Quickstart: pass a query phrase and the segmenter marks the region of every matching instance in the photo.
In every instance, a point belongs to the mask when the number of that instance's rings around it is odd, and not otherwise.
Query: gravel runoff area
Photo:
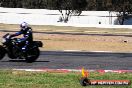
[[[34,38],[34,40],[39,40],[43,42],[44,44],[43,48],[40,49],[43,50],[53,51],[74,50],[80,50],[85,52],[86,51],[104,51],[121,52],[132,52],[132,29],[113,29],[89,28],[82,28],[70,27],[66,27],[48,26],[33,26],[32,24],[33,31],[38,32],[33,34]],[[0,38],[7,32],[3,32],[7,30],[9,31],[19,31],[19,25],[14,25],[0,24]],[[63,33],[70,33],[68,34],[58,34],[54,32]],[[84,34],[86,35],[80,35],[75,33],[79,33]],[[13,32],[9,32],[11,33]]]

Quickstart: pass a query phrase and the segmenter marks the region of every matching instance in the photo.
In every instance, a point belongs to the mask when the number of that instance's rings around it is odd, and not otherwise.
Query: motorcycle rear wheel
[[[40,55],[40,51],[39,48],[35,48],[31,50],[32,51],[27,52],[27,57],[25,59],[27,63],[31,63],[35,61],[39,56]]]

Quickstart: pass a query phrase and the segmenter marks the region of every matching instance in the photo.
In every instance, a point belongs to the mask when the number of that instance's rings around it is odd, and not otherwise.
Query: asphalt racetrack
[[[0,62],[0,69],[46,69],[44,68],[53,69],[79,69],[83,67],[87,69],[94,69],[114,70],[132,70],[132,53],[111,53],[105,52],[107,53],[101,52],[73,52],[55,51],[42,51],[40,57],[35,62],[31,63],[27,63],[23,60],[13,60],[9,59],[6,55]]]

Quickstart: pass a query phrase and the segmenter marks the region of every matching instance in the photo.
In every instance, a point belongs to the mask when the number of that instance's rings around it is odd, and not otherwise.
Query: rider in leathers
[[[32,28],[28,26],[29,25],[25,22],[24,22],[21,24],[20,25],[21,30],[20,31],[16,33],[11,35],[11,37],[13,37],[23,34],[23,38],[19,38],[19,40],[17,41],[20,45],[20,43],[24,43],[24,46],[22,46],[22,49],[24,53],[27,49],[27,46],[33,41],[32,30]]]

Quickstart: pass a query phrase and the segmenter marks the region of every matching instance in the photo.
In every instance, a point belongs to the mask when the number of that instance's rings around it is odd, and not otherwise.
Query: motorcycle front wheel
[[[3,57],[5,56],[6,51],[4,47],[0,45],[0,60],[4,58]]]
[[[27,57],[25,58],[27,63],[31,63],[35,61],[36,61],[36,60],[39,56],[40,55],[40,51],[39,48],[33,48],[35,49],[31,49],[28,53],[27,51]]]

